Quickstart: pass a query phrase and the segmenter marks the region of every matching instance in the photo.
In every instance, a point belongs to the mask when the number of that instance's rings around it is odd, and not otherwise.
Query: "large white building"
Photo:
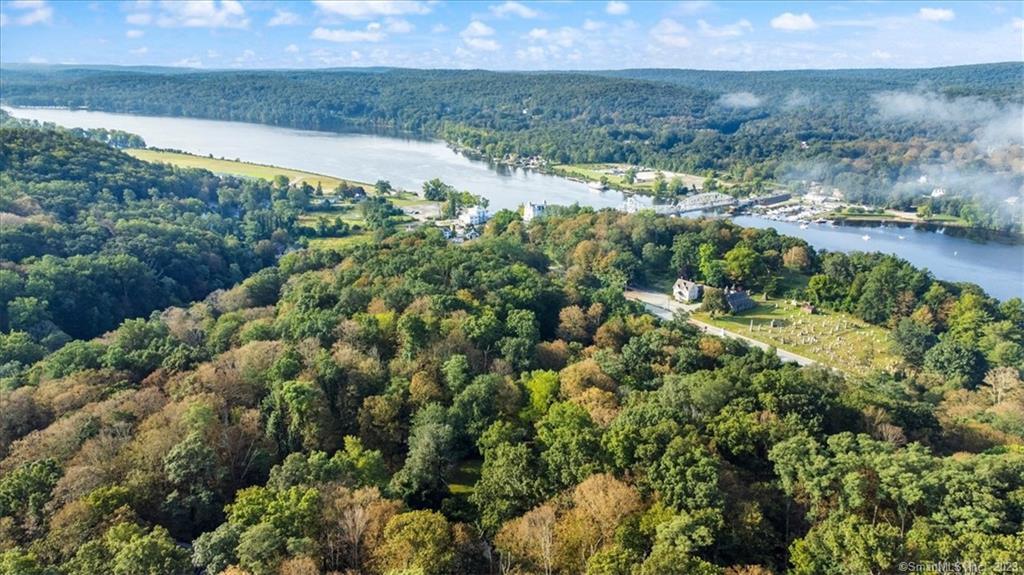
[[[543,216],[547,208],[546,201],[542,204],[535,204],[528,201],[523,207],[523,221],[528,222],[537,217]]]
[[[473,226],[482,225],[487,222],[490,216],[486,209],[477,206],[473,206],[468,209],[459,216],[459,222],[466,226]]]

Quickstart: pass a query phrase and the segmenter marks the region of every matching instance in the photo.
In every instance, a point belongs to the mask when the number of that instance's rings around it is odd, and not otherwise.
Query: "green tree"
[[[976,350],[951,339],[944,339],[926,352],[924,359],[924,366],[929,370],[940,375],[954,386],[976,386],[984,372],[983,359]]]
[[[480,479],[475,486],[471,498],[472,503],[478,508],[483,528],[491,533],[495,533],[501,524],[528,510],[541,501],[546,493],[535,455],[527,445],[502,443],[486,451]]]
[[[909,364],[915,367],[921,367],[924,362],[926,352],[934,345],[937,339],[930,328],[910,318],[902,318],[890,335],[897,353]]]
[[[604,457],[600,432],[584,408],[574,403],[563,402],[554,404],[543,418],[536,424],[538,440],[543,448],[541,457],[547,467],[548,476],[552,485],[564,488],[577,484],[588,476],[602,469]]]
[[[388,572],[418,572],[427,575],[441,575],[449,572],[455,558],[453,549],[451,528],[447,520],[441,514],[431,511],[412,511],[397,515],[388,521],[383,534],[384,539],[382,544],[376,551],[376,555],[383,569]]]
[[[725,269],[731,280],[742,285],[753,285],[765,274],[765,266],[759,254],[748,246],[740,244],[725,254]]]

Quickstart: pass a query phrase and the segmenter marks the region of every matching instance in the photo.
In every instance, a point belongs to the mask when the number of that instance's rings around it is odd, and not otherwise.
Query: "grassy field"
[[[460,497],[467,497],[473,492],[475,484],[480,478],[482,466],[482,461],[478,459],[472,459],[461,462],[454,470],[449,482],[449,490],[452,495]]]
[[[623,176],[606,173],[613,168],[619,168],[623,170],[631,167],[627,164],[559,164],[552,167],[552,171],[559,175],[596,182],[605,177],[612,188],[642,192],[651,192],[653,188],[653,180],[630,184],[626,183]],[[675,176],[679,176],[685,185],[701,187],[706,178],[696,175],[664,171],[667,182]]]
[[[898,361],[891,349],[887,330],[867,324],[850,315],[830,312],[810,314],[782,299],[761,303],[755,308],[735,316],[722,316],[713,318],[703,313],[693,314],[694,318],[705,322],[810,358],[845,372],[862,375],[874,369],[888,370]]]
[[[922,218],[913,213],[889,211],[878,213],[864,213],[846,210],[838,210],[824,216],[831,219],[842,219],[848,221],[870,223],[876,222],[887,223],[887,222],[908,224],[913,223],[939,224],[957,227],[972,227],[960,217],[946,214],[935,214],[926,218]]]
[[[369,193],[373,188],[372,184],[330,176],[286,168],[224,159],[219,159],[182,153],[145,149],[128,149],[124,152],[144,161],[169,164],[181,167],[206,169],[214,173],[271,180],[278,175],[284,175],[293,183],[306,182],[315,187],[319,183],[326,193],[332,191],[342,182],[363,187]]]
[[[311,238],[308,246],[312,249],[339,249],[360,243],[365,243],[371,241],[373,236],[370,232],[363,231],[358,233],[353,233],[349,235],[341,237],[319,238]]]

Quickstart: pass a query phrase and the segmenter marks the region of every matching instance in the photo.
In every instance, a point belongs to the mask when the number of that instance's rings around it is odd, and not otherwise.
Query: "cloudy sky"
[[[111,1],[1,0],[0,5],[0,60],[7,63],[155,65],[212,68],[307,68],[353,66],[515,69],[592,69],[658,67],[746,70],[765,69],[938,66],[1024,59],[1024,2],[677,2],[369,1]]]

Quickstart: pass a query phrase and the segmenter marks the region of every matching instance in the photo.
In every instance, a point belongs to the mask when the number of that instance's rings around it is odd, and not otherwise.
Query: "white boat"
[[[898,235],[898,239],[900,240],[904,240],[906,239],[905,236],[901,235]]]
[[[809,228],[808,224],[804,223],[800,225],[799,228],[805,230]]]
[[[867,241],[871,239],[871,236],[869,235],[863,235],[861,238],[862,240]]]
[[[593,191],[598,191],[596,192],[604,191],[606,188],[605,184],[598,182],[589,182],[588,187]]]

